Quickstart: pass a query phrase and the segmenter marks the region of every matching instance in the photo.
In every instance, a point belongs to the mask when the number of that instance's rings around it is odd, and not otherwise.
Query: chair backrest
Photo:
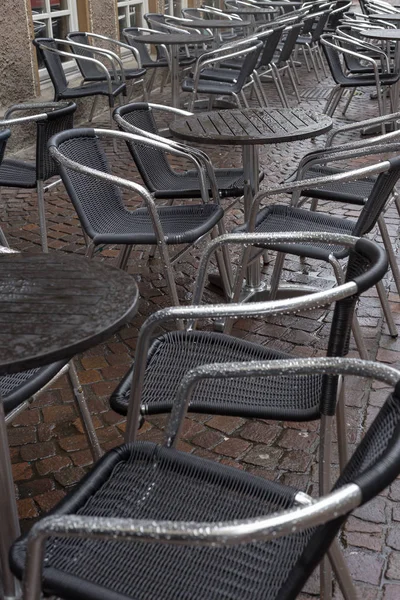
[[[64,71],[60,56],[53,52],[46,50],[46,48],[57,49],[57,44],[53,38],[35,38],[32,42],[35,46],[42,60],[46,67],[55,90],[55,100],[59,100],[62,94],[68,86],[68,83]]]
[[[390,168],[386,171],[378,176],[369,197],[362,210],[357,221],[357,224],[354,230],[354,235],[364,235],[371,231],[376,224],[379,217],[382,214],[388,200],[391,195],[396,184],[400,177],[400,155],[390,159]],[[390,151],[388,144],[388,152]]]
[[[297,39],[301,32],[303,25],[302,23],[298,23],[293,25],[288,28],[287,34],[282,46],[277,63],[284,62],[289,60],[295,47]]]
[[[151,191],[171,189],[171,175],[176,176],[170,165],[164,152],[160,149],[142,145],[137,142],[127,142],[128,148],[146,187]],[[148,104],[143,102],[126,105],[117,108],[116,112],[131,125],[138,129],[154,134],[159,135],[159,131],[154,118],[153,113]]]
[[[140,36],[144,35],[142,28],[132,27],[124,28],[122,32],[125,42],[137,50],[139,54],[141,62],[146,64],[154,62],[147,48],[146,44],[140,43],[136,43],[132,36]]]
[[[328,21],[331,11],[329,10],[324,10],[320,15],[314,27],[311,32],[311,38],[313,43],[318,42],[321,36]]]
[[[347,81],[348,77],[344,73],[341,61],[341,55],[340,48],[336,46],[333,39],[331,35],[324,34],[320,39],[325,57],[327,61],[332,77],[336,83],[343,83],[343,81]]]
[[[62,165],[59,168],[61,177],[80,220],[82,227],[92,239],[98,232],[107,233],[113,232],[114,219],[126,212],[123,202],[120,188],[112,183],[77,172]],[[93,129],[86,128],[66,131],[53,138],[52,142],[66,158],[77,162],[84,166],[89,167],[110,174],[111,172],[106,155]]]
[[[85,32],[69,32],[66,39],[86,46],[88,48],[81,48],[75,45],[70,46],[71,51],[76,57],[76,61],[83,78],[87,79],[94,78],[104,78],[104,71],[97,65],[91,61],[83,60],[79,60],[79,56],[84,56],[90,58],[97,58],[90,49],[91,44],[87,35]]]
[[[285,29],[285,25],[281,25],[281,26],[274,28],[267,37],[263,41],[263,47],[261,52],[259,56],[257,67],[268,67],[273,59],[275,52],[280,41],[283,33]]]
[[[261,53],[265,45],[261,42],[256,42],[258,43],[254,43],[250,46],[241,66],[236,82],[233,87],[233,91],[237,93],[241,91],[243,86],[251,75],[256,67]]]
[[[6,147],[7,141],[9,138],[11,134],[11,130],[9,129],[5,129],[1,131],[0,132],[0,165],[3,159]]]

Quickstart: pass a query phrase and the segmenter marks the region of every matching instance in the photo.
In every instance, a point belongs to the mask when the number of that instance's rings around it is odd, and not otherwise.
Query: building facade
[[[0,0],[0,21],[1,33],[0,56],[0,112],[14,103],[25,102],[40,97],[48,85],[48,77],[43,65],[38,63],[35,49],[31,41],[36,37],[47,37],[64,38],[68,32],[76,30],[94,32],[118,39],[123,28],[130,26],[143,26],[143,15],[147,12],[173,12],[178,15],[182,6],[197,4],[196,0],[154,0]],[[68,76],[73,76],[76,68],[75,63],[66,61],[64,67]]]

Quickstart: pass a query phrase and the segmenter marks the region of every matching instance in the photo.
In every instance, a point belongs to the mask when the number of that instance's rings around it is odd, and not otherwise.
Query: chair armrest
[[[134,48],[128,44],[112,38],[98,34],[87,32],[86,34],[89,38],[100,39],[108,42],[117,46],[128,50],[132,52],[134,56],[139,68],[141,68],[141,62],[139,53],[136,48]],[[120,60],[121,64],[122,66],[122,62]],[[123,65],[122,68],[123,70]]]
[[[123,65],[121,60],[119,56],[115,53],[107,49],[100,48],[89,45],[82,44],[68,39],[68,45],[75,47],[84,49],[89,51],[93,53],[107,58],[110,62],[113,74],[115,81],[118,81],[119,78],[117,70],[117,65],[119,69],[121,74],[121,79],[123,83],[126,83]],[[80,60],[86,58],[88,58],[80,55],[74,55],[76,60]],[[57,42],[63,40],[56,40]]]
[[[378,125],[387,123],[391,122],[395,122],[400,119],[400,111],[392,114],[385,115],[371,119],[364,120],[349,124],[338,128],[328,133],[326,143],[326,148],[331,147],[334,138],[339,134],[354,131],[361,130],[372,125]],[[369,140],[370,144],[376,138],[373,138]]]

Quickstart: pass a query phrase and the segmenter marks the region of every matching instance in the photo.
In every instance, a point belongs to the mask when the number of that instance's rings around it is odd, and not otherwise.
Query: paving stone
[[[220,431],[228,435],[231,434],[245,423],[244,419],[238,417],[234,417],[218,415],[213,417],[207,422],[207,426]]]
[[[214,450],[216,453],[233,458],[237,458],[245,453],[251,445],[250,443],[245,441],[238,438],[230,438],[215,446]]]

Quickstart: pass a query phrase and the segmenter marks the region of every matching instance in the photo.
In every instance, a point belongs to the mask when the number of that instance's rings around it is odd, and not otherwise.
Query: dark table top
[[[252,144],[288,142],[307,138],[327,132],[332,128],[332,120],[329,116],[298,108],[291,109],[241,109],[225,110],[196,114],[192,116],[180,118],[171,123],[169,127],[171,132],[176,138],[193,142],[216,144],[225,143],[229,145],[252,145]]]
[[[400,21],[400,13],[396,13],[388,14],[382,13],[380,14],[373,14],[369,15],[369,18],[374,19],[385,21],[389,22]]]
[[[175,33],[171,34],[167,33],[153,33],[137,36],[132,36],[135,41],[138,42],[157,45],[158,44],[172,45],[179,44],[177,45],[190,44],[201,44],[213,40],[212,36],[208,35],[194,34]]]
[[[139,295],[137,285],[133,277],[118,269],[74,255],[53,253],[36,255],[8,254],[0,256],[0,375],[42,366],[58,360],[67,359],[104,340],[116,331],[136,313]]]
[[[362,32],[362,36],[367,38],[383,40],[392,41],[400,41],[400,29],[385,29],[375,29],[367,30]]]

